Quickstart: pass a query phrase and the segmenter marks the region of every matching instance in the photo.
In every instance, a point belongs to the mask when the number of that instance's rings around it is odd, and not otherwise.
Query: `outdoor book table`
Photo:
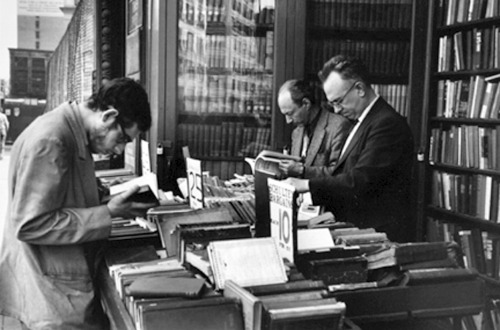
[[[339,301],[344,301],[347,307],[345,316],[363,328],[363,324],[374,322],[446,317],[454,317],[458,324],[461,317],[480,313],[484,307],[485,296],[484,284],[480,279],[473,280],[400,287],[392,287],[338,292],[331,295]],[[123,302],[118,295],[110,276],[104,267],[100,273],[101,297],[103,305],[111,323],[112,329],[127,330],[135,330],[132,320]]]

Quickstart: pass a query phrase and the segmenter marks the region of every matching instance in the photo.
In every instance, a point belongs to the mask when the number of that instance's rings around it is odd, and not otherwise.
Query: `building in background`
[[[11,124],[7,142],[12,143],[27,125],[45,110],[47,91],[47,73],[49,60],[65,32],[79,0],[18,0],[18,37],[17,48],[9,48],[10,60],[10,90],[3,102],[3,106]]]

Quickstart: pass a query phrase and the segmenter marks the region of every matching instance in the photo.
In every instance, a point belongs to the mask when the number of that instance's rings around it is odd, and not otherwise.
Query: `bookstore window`
[[[271,128],[272,90],[274,49],[274,1],[262,1],[246,0],[211,2],[196,0],[179,0],[178,66],[179,70],[178,82],[179,90],[178,105],[180,122],[178,137],[180,145],[189,147],[191,156],[204,160],[211,172],[224,178],[235,173],[244,174],[244,157],[255,157],[262,150],[271,148]],[[222,167],[222,172],[218,171],[216,167]]]

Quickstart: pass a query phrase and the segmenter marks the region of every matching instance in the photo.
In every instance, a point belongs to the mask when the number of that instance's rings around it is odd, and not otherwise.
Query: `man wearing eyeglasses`
[[[16,140],[12,149],[9,177],[9,204],[6,218],[0,225],[0,313],[17,318],[30,329],[106,329],[109,323],[102,310],[95,286],[96,275],[102,243],[110,235],[112,218],[144,216],[147,209],[155,205],[128,201],[128,197],[139,190],[137,186],[112,199],[106,204],[100,204],[92,154],[119,154],[123,152],[126,144],[151,127],[150,107],[146,91],[136,82],[127,78],[117,78],[105,85],[85,103],[67,102],[36,119]]]
[[[336,166],[330,177],[314,178],[307,180],[292,178],[287,179],[289,183],[295,186],[299,193],[310,192],[314,205],[324,205],[326,209],[333,212],[339,221],[350,221],[360,228],[371,227],[386,233],[391,241],[407,241],[412,239],[410,230],[410,187],[414,148],[412,134],[405,118],[401,116],[371,88],[367,70],[363,63],[357,59],[341,55],[337,55],[325,63],[319,74],[327,99],[335,112],[356,123],[347,138]]]
[[[291,160],[282,160],[279,165],[280,171],[286,176],[308,178],[331,175],[340,154],[341,148],[351,127],[350,122],[343,117],[333,113],[316,105],[312,89],[305,80],[287,80],[281,87],[278,94],[278,105],[287,122],[296,126],[292,132],[291,143],[291,154],[302,158],[304,162],[298,162]]]

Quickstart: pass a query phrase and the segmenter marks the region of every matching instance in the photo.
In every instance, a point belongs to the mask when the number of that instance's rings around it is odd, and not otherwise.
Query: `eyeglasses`
[[[130,142],[132,142],[132,140],[129,135],[126,134],[125,131],[120,123],[117,122],[117,126],[118,126],[120,130],[120,134],[116,140],[117,144],[126,144]]]
[[[355,81],[351,86],[344,94],[341,98],[335,99],[337,100],[328,101],[328,104],[332,107],[336,108],[340,108],[342,103],[347,96],[353,89],[359,81]]]

